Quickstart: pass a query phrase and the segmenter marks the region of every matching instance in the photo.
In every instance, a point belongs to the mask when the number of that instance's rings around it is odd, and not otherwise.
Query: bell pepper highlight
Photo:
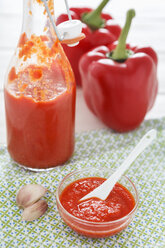
[[[143,48],[133,47],[125,42],[129,31],[132,19],[135,15],[134,10],[129,10],[127,14],[126,24],[125,25],[120,36],[118,44],[115,42],[105,46],[99,46],[96,48],[92,49],[81,57],[79,64],[80,73],[81,75],[83,92],[85,100],[89,108],[105,125],[114,130],[120,132],[125,132],[130,131],[138,127],[143,120],[146,114],[152,107],[155,101],[158,89],[157,72],[157,53],[150,47],[141,47]]]
[[[90,12],[84,13],[83,12],[82,19],[81,17],[82,22],[86,23],[88,26],[89,27],[93,30],[99,29],[100,28],[105,27],[105,19],[104,19],[101,17],[101,13],[103,9],[109,1],[110,0],[103,0],[98,7],[94,10]]]

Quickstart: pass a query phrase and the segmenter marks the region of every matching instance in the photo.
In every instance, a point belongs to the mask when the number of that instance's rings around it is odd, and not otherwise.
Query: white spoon
[[[150,145],[152,141],[156,138],[156,135],[157,131],[153,129],[152,129],[144,135],[140,141],[126,159],[122,164],[106,181],[89,193],[80,199],[79,201],[82,201],[90,198],[93,197],[100,198],[98,199],[104,200],[107,198],[116,183],[137,157],[146,147]]]

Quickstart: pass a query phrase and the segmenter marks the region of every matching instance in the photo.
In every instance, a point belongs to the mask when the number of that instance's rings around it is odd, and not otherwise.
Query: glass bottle
[[[13,57],[6,75],[4,91],[5,99],[6,120],[7,130],[7,147],[10,155],[18,164],[33,170],[47,169],[62,164],[70,158],[74,150],[75,103],[76,92],[74,76],[70,65],[64,53],[60,43],[55,34],[48,17],[47,13],[41,0],[23,0],[24,4],[24,13],[22,31],[15,53]],[[51,14],[54,15],[54,5],[53,0],[47,2]]]

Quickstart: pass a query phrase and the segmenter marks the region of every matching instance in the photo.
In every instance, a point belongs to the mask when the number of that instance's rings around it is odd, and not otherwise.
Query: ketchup
[[[60,201],[62,205],[69,213],[78,218],[86,221],[99,222],[107,222],[117,220],[125,216],[131,212],[135,205],[135,201],[132,195],[122,184],[117,183],[105,201],[96,198],[92,198],[79,202],[80,199],[94,189],[104,182],[107,179],[95,177],[85,178],[77,180],[67,186],[63,191],[60,196]],[[86,235],[89,233],[85,233]],[[77,229],[78,231],[78,226]]]
[[[20,38],[18,46],[18,60],[20,60],[19,66],[12,66],[9,71],[7,81],[4,92],[5,96],[6,121],[7,129],[7,144],[8,150],[12,158],[18,163],[32,169],[44,169],[56,166],[62,164],[70,158],[74,150],[75,109],[75,101],[76,93],[74,76],[71,68],[58,40],[52,40],[46,36],[37,36],[33,34],[28,39],[24,32]]]
[[[33,168],[38,168],[43,169],[59,165],[67,161],[72,154],[74,149],[74,117],[75,93],[75,87],[69,92],[65,92],[53,100],[50,101],[38,102],[23,96],[18,98],[13,95],[9,91],[5,90],[6,113],[7,135],[8,151],[13,159],[20,164]]]

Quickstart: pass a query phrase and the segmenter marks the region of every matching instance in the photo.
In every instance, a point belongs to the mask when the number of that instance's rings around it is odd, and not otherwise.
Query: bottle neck
[[[30,38],[31,35],[34,34],[38,36],[47,34],[48,31],[52,29],[52,27],[49,18],[45,9],[44,3],[40,0],[23,0],[23,18],[22,33],[25,32],[26,32],[27,37]],[[51,13],[54,19],[54,1],[52,0],[48,0],[47,3],[48,6]]]

